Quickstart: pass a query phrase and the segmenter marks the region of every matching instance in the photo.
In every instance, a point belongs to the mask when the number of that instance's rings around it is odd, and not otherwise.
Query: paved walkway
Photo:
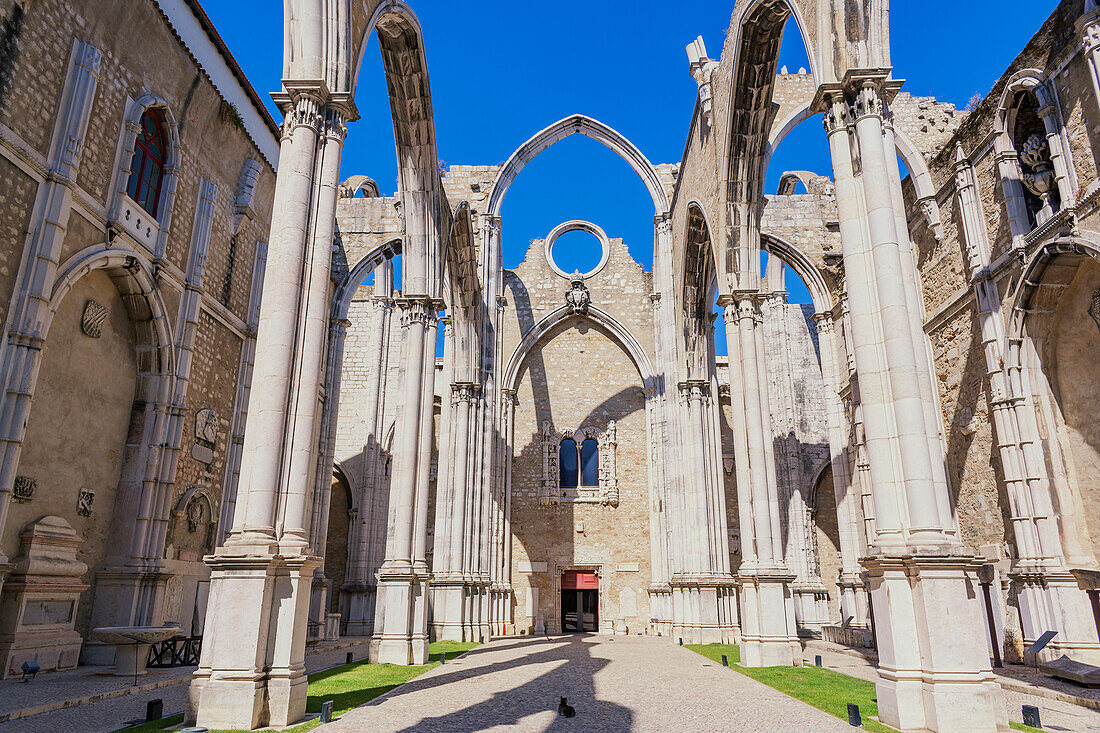
[[[577,635],[521,640],[515,638],[496,640],[424,675],[324,727],[326,733],[402,731],[460,733],[470,731],[595,731],[666,733],[812,731],[816,733],[846,733],[852,729],[846,723],[661,638]],[[559,697],[566,696],[578,712],[572,720],[557,716]]]
[[[139,678],[139,688],[132,688],[132,678],[121,678],[97,673],[97,668],[82,667],[72,671],[42,675],[32,683],[26,684],[11,679],[0,682],[0,710],[9,713],[44,705],[73,704],[102,695],[115,696],[0,723],[0,733],[105,733],[119,729],[129,721],[143,719],[148,701],[158,698],[163,699],[165,716],[183,710],[187,703],[188,684],[195,667],[164,670],[149,670],[149,675]],[[346,638],[338,642],[325,642],[307,649],[306,668],[310,672],[342,663],[350,650],[356,660],[366,657],[369,639]],[[148,689],[152,683],[161,684],[157,689]]]

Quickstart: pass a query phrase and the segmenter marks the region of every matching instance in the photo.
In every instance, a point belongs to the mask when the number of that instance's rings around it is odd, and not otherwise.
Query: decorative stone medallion
[[[93,300],[87,300],[85,306],[82,317],[81,326],[82,332],[86,335],[92,338],[100,338],[102,333],[102,326],[106,319],[108,312],[105,306]]]
[[[90,516],[92,513],[92,505],[94,498],[94,492],[85,489],[81,489],[78,494],[77,513],[81,516]]]
[[[31,501],[35,492],[37,485],[35,479],[25,476],[16,476],[13,486],[13,497],[17,502],[24,503]]]

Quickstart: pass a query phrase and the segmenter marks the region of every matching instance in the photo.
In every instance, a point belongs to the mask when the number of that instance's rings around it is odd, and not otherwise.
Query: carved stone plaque
[[[18,502],[23,503],[31,501],[36,489],[36,480],[26,476],[16,476],[13,487],[13,498]]]
[[[80,489],[78,496],[77,511],[80,516],[90,516],[92,513],[92,505],[94,498],[94,492],[84,489]]]
[[[93,300],[87,300],[85,306],[82,317],[81,328],[84,334],[92,338],[100,338],[102,331],[102,326],[106,319],[108,312],[105,306]]]
[[[219,429],[217,412],[210,408],[204,408],[197,411],[195,419],[195,435],[196,439],[212,444],[216,443]]]

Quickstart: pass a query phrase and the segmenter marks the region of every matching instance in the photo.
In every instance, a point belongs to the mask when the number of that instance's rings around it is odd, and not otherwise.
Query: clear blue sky
[[[453,164],[500,164],[533,133],[568,114],[581,113],[600,119],[626,135],[655,163],[680,161],[698,88],[689,75],[684,45],[701,34],[712,57],[719,56],[732,12],[733,0],[621,0],[571,4],[494,0],[474,4],[444,0],[408,0],[423,25],[441,160]],[[896,0],[891,4],[894,74],[907,80],[905,90],[918,95],[932,95],[961,107],[977,92],[983,96],[1056,6],[1055,0],[1006,3],[992,0]],[[625,163],[596,142],[575,135],[546,151],[525,169],[510,190],[503,209],[506,268],[521,262],[531,239],[544,237],[555,225],[573,218],[589,219],[628,243],[634,258],[651,268],[653,205],[642,184]],[[264,98],[281,84],[282,7],[274,0],[201,0],[253,84]],[[385,194],[396,190],[396,165],[388,100],[376,40],[372,40],[362,69],[357,101],[363,119],[351,125],[343,166],[343,176],[362,173],[376,179]],[[768,191],[772,193],[783,170],[802,169],[831,173],[821,125],[816,117],[799,126],[778,150],[768,174]],[[779,62],[794,71],[808,64],[794,23],[790,23]],[[561,245],[563,267],[593,255],[580,234]],[[809,302],[804,290],[792,285],[792,301]]]

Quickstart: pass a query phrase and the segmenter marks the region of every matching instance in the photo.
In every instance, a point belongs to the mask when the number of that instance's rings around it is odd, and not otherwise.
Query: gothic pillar
[[[877,529],[868,557],[862,561],[868,572],[880,655],[877,695],[882,722],[903,730],[931,730],[939,733],[988,732],[1007,728],[1003,699],[991,670],[984,635],[981,604],[972,597],[980,561],[961,547],[948,494],[937,487],[932,462],[944,460],[941,452],[931,450],[934,425],[929,425],[921,391],[908,291],[892,197],[893,167],[888,163],[884,122],[887,100],[899,87],[882,70],[850,71],[843,84],[822,86],[817,100],[823,103],[834,168],[857,371]],[[858,142],[858,153],[852,147],[852,134]]]
[[[763,349],[759,331],[762,321],[755,292],[744,292],[718,299],[726,320],[727,351],[729,355],[732,408],[735,416],[735,461],[742,542],[742,562],[739,571],[741,602],[741,661],[748,666],[801,666],[801,647],[798,640],[791,584],[795,578],[786,565],[782,544],[779,498],[775,469],[767,375],[762,367]]]
[[[858,561],[865,543],[861,543],[859,521],[859,489],[849,470],[844,426],[846,422],[838,388],[840,370],[837,365],[838,340],[832,312],[814,314],[822,361],[830,452],[834,497],[836,505],[841,559],[841,573],[838,580],[841,622],[852,619],[852,625],[866,627],[869,623],[860,566]]]
[[[210,599],[202,655],[191,685],[188,718],[203,727],[252,729],[264,726],[288,726],[305,715],[306,685],[304,654],[313,571],[319,561],[311,552],[307,530],[318,453],[319,399],[330,302],[330,272],[340,157],[348,118],[355,116],[350,101],[334,99],[321,84],[286,84],[286,92],[277,98],[286,115],[275,195],[272,236],[258,329],[255,386],[244,444],[237,514],[228,540],[205,560],[211,568]]]
[[[1100,106],[1100,4],[1095,0],[1085,0],[1084,14],[1077,20],[1076,27],[1086,56],[1094,99],[1094,105]],[[1100,113],[1100,108],[1094,109],[1094,113]]]
[[[422,526],[426,533],[426,509],[428,470],[430,456],[432,392],[425,393],[425,383],[434,383],[434,327],[438,305],[429,298],[402,298],[397,302],[403,313],[405,371],[401,410],[397,425],[399,430],[390,496],[390,512],[393,522],[393,533],[387,545],[387,555],[378,573],[378,604],[370,656],[373,662],[407,665],[426,663],[428,650],[426,597],[428,570],[424,561],[424,542],[418,537]]]

